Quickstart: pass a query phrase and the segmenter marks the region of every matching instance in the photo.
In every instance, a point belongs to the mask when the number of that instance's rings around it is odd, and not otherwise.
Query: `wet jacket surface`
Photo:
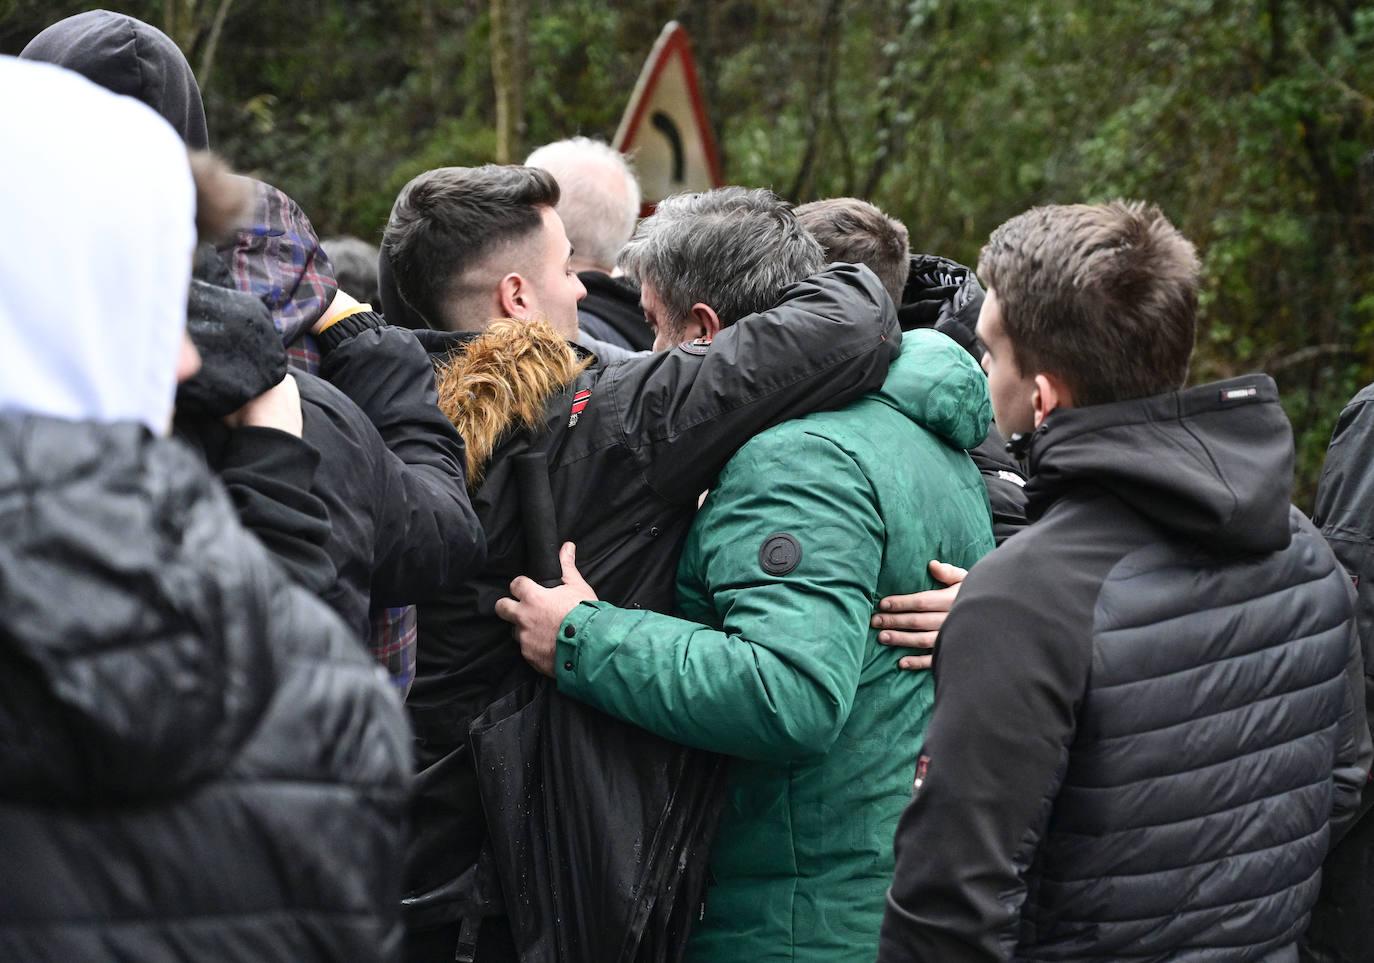
[[[979,443],[991,418],[985,377],[964,351],[942,334],[909,331],[881,389],[838,411],[813,414],[773,428],[747,443],[729,463],[692,526],[678,570],[677,617],[584,602],[562,625],[555,671],[560,691],[676,741],[730,756],[727,805],[710,861],[712,883],[687,953],[689,960],[872,961],[892,864],[890,839],[906,800],[933,692],[930,673],[899,670],[899,653],[879,644],[868,618],[883,595],[934,588],[924,566],[935,557],[970,566],[994,546],[981,477],[964,450]]]
[[[936,645],[936,703],[918,767],[919,783],[896,836],[897,865],[882,931],[882,961],[1171,959],[1204,961],[1295,960],[1331,835],[1354,814],[1371,756],[1348,581],[1316,529],[1291,505],[1292,435],[1271,378],[1255,375],[1145,399],[1051,413],[1030,441],[1029,527],[972,569]]]
[[[1367,718],[1374,720],[1374,623],[1374,456],[1374,386],[1366,386],[1351,399],[1338,418],[1324,464],[1312,518],[1357,588],[1356,619],[1365,660],[1365,705]],[[1374,864],[1374,820],[1368,813],[1374,806],[1374,791],[1365,790],[1359,820],[1333,847],[1323,870],[1322,888],[1305,943],[1303,959],[1319,963],[1358,963],[1367,957],[1374,942]]]
[[[609,599],[623,605],[670,610],[679,550],[703,492],[732,453],[754,434],[786,418],[851,399],[881,384],[900,339],[890,300],[870,271],[847,264],[790,287],[777,307],[728,327],[709,345],[685,345],[654,356],[586,371],[548,400],[541,430],[512,432],[494,451],[473,502],[487,535],[488,561],[483,573],[444,603],[421,607],[418,675],[407,704],[416,730],[418,779],[408,884],[411,919],[418,928],[456,921],[470,903],[472,871],[487,835],[467,738],[470,722],[497,699],[531,678],[506,625],[494,616],[495,601],[507,594],[510,581],[527,570],[521,512],[512,460],[536,443],[546,451],[559,538],[577,542],[579,568]]]
[[[281,575],[260,545],[239,527],[227,498],[192,454],[133,425],[98,426],[33,417],[0,419],[0,703],[0,831],[5,841],[0,868],[0,957],[6,960],[281,961],[393,960],[399,947],[399,868],[410,751],[402,706],[343,625],[329,610]]]

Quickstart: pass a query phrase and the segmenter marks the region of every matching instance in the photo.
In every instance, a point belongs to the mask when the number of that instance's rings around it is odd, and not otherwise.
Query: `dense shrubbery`
[[[1195,378],[1203,379],[1264,367],[1278,377],[1298,435],[1300,503],[1308,504],[1331,424],[1342,403],[1374,369],[1374,0],[1163,0],[1147,4],[1124,0],[827,0],[813,4],[704,0],[609,5],[596,0],[519,0],[528,46],[524,142],[530,146],[574,132],[610,137],[650,44],[666,19],[682,19],[694,36],[730,180],[771,187],[799,201],[843,193],[864,194],[909,224],[915,245],[972,262],[991,228],[1034,203],[1133,196],[1156,200],[1204,252],[1207,278]],[[276,0],[238,0],[228,5],[205,92],[214,145],[234,163],[280,185],[304,204],[324,234],[345,231],[376,239],[398,186],[427,166],[489,161],[495,149],[488,0],[354,0],[321,6]],[[110,3],[172,31],[200,70],[221,0]],[[90,5],[49,0],[0,0],[0,50],[13,53],[45,23]]]

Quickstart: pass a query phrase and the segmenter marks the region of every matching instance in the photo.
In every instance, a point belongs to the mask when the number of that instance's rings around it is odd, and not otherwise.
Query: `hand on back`
[[[871,626],[880,629],[878,640],[881,644],[903,648],[924,650],[925,654],[902,656],[898,666],[909,671],[929,669],[934,657],[928,652],[934,647],[937,636],[957,596],[960,585],[967,574],[967,570],[934,559],[928,564],[932,577],[947,587],[906,595],[889,596],[880,600],[878,611],[872,616]]]

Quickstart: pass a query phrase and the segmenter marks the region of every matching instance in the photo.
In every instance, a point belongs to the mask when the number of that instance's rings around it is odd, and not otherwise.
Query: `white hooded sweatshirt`
[[[27,413],[102,423],[137,421],[159,435],[168,430],[175,389],[175,368],[186,322],[186,305],[195,235],[195,195],[185,148],[177,134],[156,112],[131,98],[116,95],[63,68],[0,56],[0,129],[6,134],[0,174],[0,413]]]

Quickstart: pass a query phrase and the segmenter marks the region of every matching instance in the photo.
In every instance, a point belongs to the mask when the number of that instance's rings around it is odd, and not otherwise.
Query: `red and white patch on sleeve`
[[[591,388],[578,390],[573,396],[571,410],[571,416],[567,427],[572,428],[577,424],[580,415],[587,405],[592,393]]]
[[[922,754],[918,759],[916,774],[913,787],[913,792],[920,790],[927,776],[930,762],[930,757]]]

